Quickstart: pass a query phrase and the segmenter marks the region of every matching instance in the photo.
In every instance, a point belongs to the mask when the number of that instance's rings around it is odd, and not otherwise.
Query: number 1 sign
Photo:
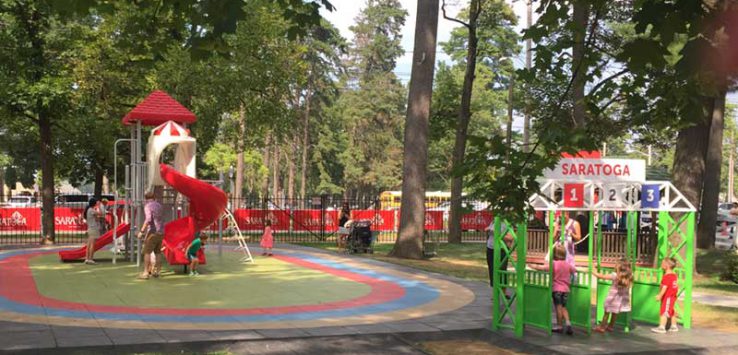
[[[579,208],[584,206],[584,184],[564,184],[564,207]]]
[[[660,185],[642,185],[641,194],[641,208],[659,208],[660,202]]]

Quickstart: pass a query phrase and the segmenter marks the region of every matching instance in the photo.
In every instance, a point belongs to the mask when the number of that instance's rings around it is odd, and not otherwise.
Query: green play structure
[[[663,272],[660,268],[661,261],[672,256],[678,261],[676,270],[679,281],[679,292],[676,310],[678,320],[686,329],[691,327],[691,312],[695,217],[695,209],[670,182],[625,182],[607,183],[583,180],[569,181],[550,179],[542,182],[540,192],[530,198],[529,202],[534,209],[548,214],[548,230],[538,234],[546,238],[547,252],[531,253],[528,244],[534,233],[529,234],[527,223],[513,224],[497,217],[494,223],[495,252],[494,257],[496,266],[504,261],[502,252],[510,265],[507,270],[493,270],[493,330],[509,329],[522,338],[527,327],[534,327],[551,335],[553,325],[552,282],[552,271],[537,271],[526,267],[526,263],[549,262],[549,270],[553,270],[553,257],[546,257],[558,237],[555,233],[556,214],[561,211],[560,226],[564,229],[568,211],[584,212],[588,217],[588,225],[581,226],[587,251],[577,253],[577,268],[584,272],[578,272],[572,283],[567,307],[572,324],[582,331],[591,332],[594,323],[603,317],[604,304],[611,282],[597,279],[591,274],[594,269],[602,273],[611,273],[616,262],[624,257],[632,264],[634,280],[631,297],[632,311],[618,317],[618,323],[628,331],[635,325],[634,321],[658,325],[660,303],[654,299],[658,292]],[[620,232],[603,231],[602,222],[606,213],[621,216]],[[656,220],[651,219],[652,231],[642,225],[642,217],[650,218],[656,215]],[[508,233],[513,240],[508,246],[502,239]]]

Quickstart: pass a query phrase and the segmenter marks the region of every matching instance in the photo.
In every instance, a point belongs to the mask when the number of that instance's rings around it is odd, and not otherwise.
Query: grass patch
[[[486,260],[486,245],[481,243],[446,244],[444,243],[438,245],[438,256],[429,259],[415,260],[396,258],[386,255],[393,249],[393,244],[374,244],[374,254],[359,254],[362,256],[391,263],[415,268],[426,271],[444,274],[468,280],[488,282],[488,274]],[[338,251],[337,247],[335,243],[305,243],[301,245],[333,251]]]
[[[713,294],[734,295],[738,298],[738,284],[728,281],[724,281],[720,280],[720,274],[726,268],[726,264],[731,252],[718,250],[704,250],[698,249],[696,261],[699,274],[695,275],[694,282],[695,291]]]
[[[709,328],[729,332],[738,333],[738,308],[712,306],[696,303],[692,303],[692,311],[693,327],[698,328]]]

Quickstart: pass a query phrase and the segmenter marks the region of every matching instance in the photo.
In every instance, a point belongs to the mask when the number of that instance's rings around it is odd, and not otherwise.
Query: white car
[[[738,239],[737,235],[738,229],[738,219],[737,217],[726,212],[720,211],[717,218],[717,222],[715,240],[715,247],[719,249],[738,249]]]
[[[8,201],[7,205],[11,207],[35,207],[36,203],[36,198],[31,196],[13,196],[8,199]]]

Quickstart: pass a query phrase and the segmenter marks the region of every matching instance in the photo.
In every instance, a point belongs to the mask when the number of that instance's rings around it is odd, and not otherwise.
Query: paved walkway
[[[366,334],[385,334],[401,332],[437,332],[446,330],[487,328],[490,323],[489,289],[482,283],[464,281],[358,257],[343,256],[314,249],[295,247],[279,250],[280,257],[295,263],[303,263],[322,271],[370,285],[373,291],[366,296],[339,302],[293,307],[225,309],[151,308],[131,307],[125,299],[115,300],[123,303],[110,306],[100,300],[95,303],[78,303],[50,298],[44,295],[33,282],[35,274],[28,266],[28,255],[37,255],[38,249],[14,251],[0,255],[0,285],[0,350],[9,350],[91,346],[118,346],[128,344],[175,343],[199,341],[222,341]],[[124,283],[136,283],[134,273],[121,284],[102,280],[94,285],[101,293],[112,287],[133,287]],[[102,265],[90,267],[72,265],[71,272],[102,273]],[[218,278],[241,276],[212,274],[191,282],[209,282]],[[145,281],[155,283],[176,281],[174,276],[166,275],[165,279]],[[300,292],[283,286],[273,292]],[[192,286],[175,284],[181,291],[192,290]],[[247,292],[242,295],[245,305],[252,300]],[[79,297],[96,290],[80,290]],[[249,269],[254,278],[259,269]],[[47,266],[57,268],[58,263],[52,262]]]
[[[693,301],[699,303],[707,305],[716,306],[735,308],[738,308],[738,295],[733,296],[717,294],[710,294],[698,292],[693,292]]]
[[[519,339],[507,332],[490,332],[490,291],[486,283],[465,281],[446,276],[352,256],[341,256],[309,248],[291,247],[293,252],[319,254],[326,259],[339,260],[349,265],[362,265],[371,269],[386,269],[416,280],[436,280],[448,283],[440,291],[453,298],[452,291],[460,288],[473,292],[473,298],[461,307],[427,315],[422,307],[409,311],[409,316],[401,320],[374,318],[368,323],[360,324],[310,325],[305,323],[287,322],[291,327],[264,329],[249,325],[233,330],[193,328],[179,330],[153,327],[136,329],[115,327],[98,320],[85,326],[68,326],[52,322],[36,323],[13,321],[0,317],[0,352],[37,354],[90,353],[194,352],[228,351],[232,353],[289,354],[424,354],[421,343],[429,341],[470,341],[483,342],[504,351],[535,354],[546,353],[580,354],[603,353],[735,353],[738,348],[738,338],[733,334],[701,329],[683,330],[678,334],[655,335],[645,326],[637,327],[632,333],[597,334],[590,336],[580,334],[570,337],[563,335],[550,336],[534,331],[527,332],[525,339]]]

